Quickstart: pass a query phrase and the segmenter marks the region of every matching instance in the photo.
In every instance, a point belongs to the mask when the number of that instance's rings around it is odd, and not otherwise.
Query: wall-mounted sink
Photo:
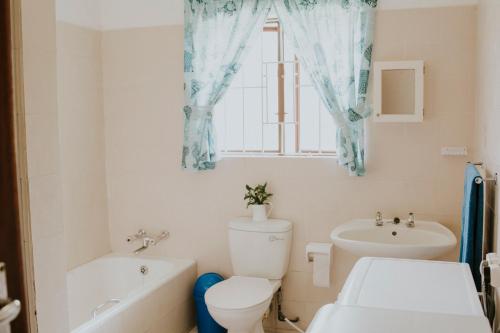
[[[448,229],[442,225],[436,222],[426,221],[415,221],[415,227],[411,228],[407,227],[404,222],[396,225],[387,220],[385,221],[383,226],[375,226],[375,219],[357,219],[339,226],[334,229],[330,236],[335,246],[359,256],[384,257],[416,259],[433,259],[442,256],[454,248],[457,242],[455,235]]]

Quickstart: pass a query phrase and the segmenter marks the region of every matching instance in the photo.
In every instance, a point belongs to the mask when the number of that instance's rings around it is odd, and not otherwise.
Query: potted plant
[[[247,191],[243,199],[247,201],[247,208],[252,205],[253,221],[266,221],[271,212],[272,207],[269,201],[273,194],[267,192],[266,188],[267,186],[267,181],[266,183],[257,185],[253,188],[247,184],[246,189]],[[266,206],[271,207],[267,213]]]

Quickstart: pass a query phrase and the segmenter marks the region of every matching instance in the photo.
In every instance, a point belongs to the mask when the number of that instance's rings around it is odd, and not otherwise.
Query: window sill
[[[303,159],[301,158],[308,159],[336,159],[337,157],[336,153],[312,153],[290,154],[268,153],[247,153],[241,152],[243,153],[221,153],[221,158],[291,158],[293,159],[298,158]]]

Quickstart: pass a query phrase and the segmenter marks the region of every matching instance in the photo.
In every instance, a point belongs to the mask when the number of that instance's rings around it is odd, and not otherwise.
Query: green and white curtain
[[[185,118],[182,163],[183,169],[194,170],[202,170],[213,169],[218,158],[215,143],[215,135],[213,125],[213,108],[223,95],[241,66],[241,61],[249,43],[256,37],[264,23],[271,7],[271,0],[185,0],[185,48],[184,52],[185,98],[184,114]]]
[[[348,168],[350,175],[364,176],[364,124],[362,120],[370,114],[370,109],[366,102],[366,97],[373,39],[374,11],[378,0],[185,0],[185,93],[186,105],[184,109],[185,121],[182,165],[184,169],[193,170],[214,169],[217,157],[212,119],[212,108],[221,98],[239,69],[245,52],[261,29],[272,5],[275,9],[287,35],[292,40],[296,54],[310,76],[318,92],[337,124],[337,151],[339,163]]]
[[[364,119],[372,113],[366,99],[373,44],[374,12],[378,0],[284,0],[274,2],[274,6],[287,37],[291,40],[300,63],[304,66],[324,104],[334,119],[337,126],[337,153],[339,164],[344,165],[352,176],[361,176],[365,174],[364,159]]]

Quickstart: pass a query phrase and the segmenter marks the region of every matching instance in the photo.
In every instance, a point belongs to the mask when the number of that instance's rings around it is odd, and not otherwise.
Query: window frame
[[[221,151],[221,156],[226,157],[292,157],[296,158],[305,157],[334,158],[337,156],[336,150],[321,150],[321,134],[317,134],[320,138],[318,150],[300,150],[301,128],[300,118],[301,114],[301,107],[300,103],[301,99],[301,79],[300,75],[301,71],[301,64],[295,54],[293,62],[284,60],[284,32],[278,19],[270,16],[266,21],[261,33],[270,32],[274,32],[278,34],[277,43],[278,53],[278,58],[276,62],[278,69],[277,77],[278,83],[278,114],[277,112],[278,119],[277,123],[278,127],[278,150],[264,149],[266,148],[258,149],[225,149]],[[294,122],[286,122],[285,89],[285,77],[286,79],[285,66],[288,63],[293,63],[294,70],[293,74],[294,78],[294,89],[293,104]],[[295,140],[293,153],[285,152],[285,124],[295,124]],[[262,121],[263,126],[266,123]]]

